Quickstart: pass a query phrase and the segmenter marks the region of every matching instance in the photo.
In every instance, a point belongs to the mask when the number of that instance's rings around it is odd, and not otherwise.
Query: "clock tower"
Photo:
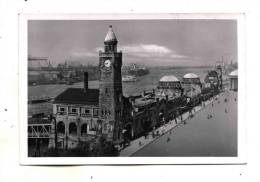
[[[122,90],[122,79],[121,75],[122,59],[122,52],[117,52],[117,39],[110,24],[104,43],[104,52],[99,50],[99,67],[100,71],[99,90],[99,106],[100,110],[99,115],[102,125],[102,134],[107,140],[114,141],[122,139],[122,117],[123,105],[122,101],[123,97]]]

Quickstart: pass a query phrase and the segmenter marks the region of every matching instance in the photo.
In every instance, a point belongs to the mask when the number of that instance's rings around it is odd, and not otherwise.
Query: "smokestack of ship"
[[[88,88],[88,72],[84,72],[84,91],[86,92]]]

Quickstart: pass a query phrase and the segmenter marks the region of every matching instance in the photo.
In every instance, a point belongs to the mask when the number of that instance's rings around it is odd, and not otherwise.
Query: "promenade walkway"
[[[215,100],[195,114],[194,117],[187,119],[185,125],[180,125],[175,128],[166,134],[161,136],[136,152],[130,155],[134,157],[235,157],[238,153],[238,136],[237,103],[237,92],[230,91],[223,94],[219,95],[218,100]]]
[[[170,121],[164,125],[158,128],[153,131],[149,132],[149,133],[146,138],[143,136],[132,141],[131,141],[129,146],[120,151],[120,155],[121,157],[125,157],[130,156],[136,152],[162,136],[169,132],[174,132],[171,130],[179,125],[184,124],[185,124],[185,122],[190,116],[189,112],[186,112],[182,114],[182,122],[180,117],[177,118],[177,124],[174,119]],[[192,114],[194,115],[202,109],[205,108],[201,105],[194,107]],[[205,107],[210,104],[213,100],[214,99],[212,99],[205,102],[204,101]],[[160,134],[157,136],[153,137],[152,134],[153,132],[156,133],[158,132]],[[224,94],[222,93],[221,93],[219,94]]]

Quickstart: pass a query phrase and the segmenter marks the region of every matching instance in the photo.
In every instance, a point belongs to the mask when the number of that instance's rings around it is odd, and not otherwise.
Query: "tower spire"
[[[105,38],[104,45],[105,43],[105,52],[116,52],[117,50],[117,39],[114,32],[113,33],[112,25],[109,25],[109,28]]]
[[[109,25],[109,28],[105,38],[105,42],[117,42],[117,39],[114,32],[113,33],[112,25]]]

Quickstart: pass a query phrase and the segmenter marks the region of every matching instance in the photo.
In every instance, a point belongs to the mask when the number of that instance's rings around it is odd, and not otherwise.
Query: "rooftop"
[[[113,25],[110,25],[106,36],[105,38],[105,42],[117,41],[117,39],[113,31],[112,26]]]
[[[184,75],[183,78],[199,78],[199,76],[193,73],[188,73]]]
[[[163,76],[160,80],[160,82],[179,82],[178,78],[173,75],[165,75],[167,76]]]
[[[76,104],[80,104],[93,105],[97,105],[99,102],[99,90],[97,89],[89,89],[85,90],[82,88],[69,88],[57,96],[54,100],[54,103],[59,103]]]
[[[149,104],[155,102],[155,100],[152,96],[152,98],[142,97],[143,98],[139,98],[135,100],[135,104],[133,105],[137,106],[141,106]]]
[[[43,118],[37,118],[31,117],[33,118],[28,118],[28,122],[29,126],[31,124],[51,124],[51,120],[48,118],[47,117]]]
[[[232,71],[229,75],[230,76],[237,77],[238,75],[238,70],[236,70]]]

